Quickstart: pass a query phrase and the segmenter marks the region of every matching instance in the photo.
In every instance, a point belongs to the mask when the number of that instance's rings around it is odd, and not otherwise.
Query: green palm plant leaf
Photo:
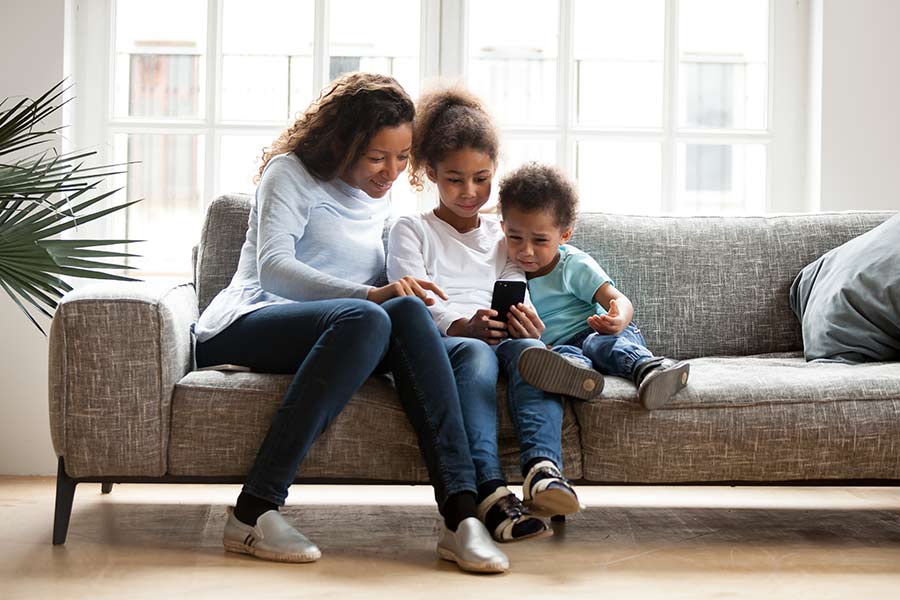
[[[107,271],[122,271],[134,268],[111,260],[137,256],[122,252],[95,248],[132,243],[137,240],[55,240],[60,233],[126,208],[138,201],[120,203],[104,208],[104,202],[121,189],[99,193],[98,189],[104,178],[126,172],[127,163],[87,167],[85,161],[97,153],[92,151],[79,151],[60,154],[48,146],[57,141],[62,127],[42,127],[41,122],[69,101],[61,99],[68,89],[62,81],[35,100],[23,99],[13,104],[9,98],[0,103],[0,287],[42,333],[47,334],[36,319],[38,313],[50,318],[63,294],[73,289],[62,277],[132,281],[136,279]],[[21,156],[28,149],[35,153]]]

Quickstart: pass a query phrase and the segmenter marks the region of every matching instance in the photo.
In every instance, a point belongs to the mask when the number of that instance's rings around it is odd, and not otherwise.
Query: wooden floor
[[[165,485],[117,485],[110,495],[101,495],[99,484],[79,484],[67,544],[56,548],[50,544],[55,480],[48,478],[0,478],[0,596],[3,600],[45,598],[278,598],[283,597],[419,599],[424,598],[670,598],[862,598],[869,600],[900,597],[900,488],[581,487],[579,491],[588,508],[557,528],[552,538],[503,546],[513,564],[509,573],[498,576],[467,575],[434,556],[438,520],[429,488],[382,486],[294,486],[285,513],[323,549],[323,559],[311,565],[281,565],[223,552],[221,545],[225,508],[237,494],[237,486]]]

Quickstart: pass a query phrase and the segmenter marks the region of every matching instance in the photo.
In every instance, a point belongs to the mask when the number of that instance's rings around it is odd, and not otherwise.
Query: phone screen
[[[526,283],[521,281],[505,280],[497,280],[494,285],[491,308],[499,313],[495,320],[507,321],[507,315],[511,306],[524,302],[526,293]]]

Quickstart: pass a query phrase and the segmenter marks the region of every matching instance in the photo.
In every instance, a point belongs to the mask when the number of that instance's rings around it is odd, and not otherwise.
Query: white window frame
[[[728,132],[677,129],[677,48],[678,0],[666,0],[665,76],[663,129],[656,130],[617,130],[576,125],[576,94],[573,68],[573,0],[559,0],[559,41],[557,71],[557,122],[551,127],[504,127],[504,137],[553,140],[557,146],[557,161],[571,176],[576,176],[576,150],[578,142],[592,140],[656,141],[662,143],[662,206],[664,212],[674,207],[677,144],[697,142],[736,143],[756,142],[767,146],[767,185],[766,212],[775,213],[807,211],[806,144],[807,53],[810,11],[807,1],[769,0],[769,78],[767,130]],[[220,120],[221,18],[223,0],[207,0],[207,40],[205,70],[205,109],[203,119],[168,121],[115,117],[113,111],[113,81],[115,58],[115,0],[66,0],[73,19],[75,103],[72,144],[99,150],[101,160],[111,161],[114,135],[123,133],[196,134],[202,136],[204,157],[200,211],[212,200],[219,178],[219,156],[223,134],[273,135],[286,126],[284,122],[252,123]],[[478,6],[468,0],[421,0],[420,73],[422,82],[434,78],[465,79],[467,59],[467,14]],[[313,64],[314,90],[327,84],[327,0],[315,0],[315,38]],[[119,237],[124,230],[124,215],[116,213],[88,232]],[[420,199],[420,208],[431,204],[429,199]]]

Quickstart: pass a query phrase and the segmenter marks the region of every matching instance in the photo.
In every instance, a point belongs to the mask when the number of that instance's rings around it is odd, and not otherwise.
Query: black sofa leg
[[[53,534],[53,545],[61,545],[65,543],[68,529],[76,485],[76,481],[68,476],[65,471],[64,460],[61,456],[58,461],[58,472],[57,477],[55,510]]]
[[[560,523],[565,523],[566,521],[566,516],[564,515],[553,515],[551,518],[551,522]]]
[[[105,482],[101,483],[101,493],[103,494],[107,494],[111,493],[114,484],[111,482]]]

